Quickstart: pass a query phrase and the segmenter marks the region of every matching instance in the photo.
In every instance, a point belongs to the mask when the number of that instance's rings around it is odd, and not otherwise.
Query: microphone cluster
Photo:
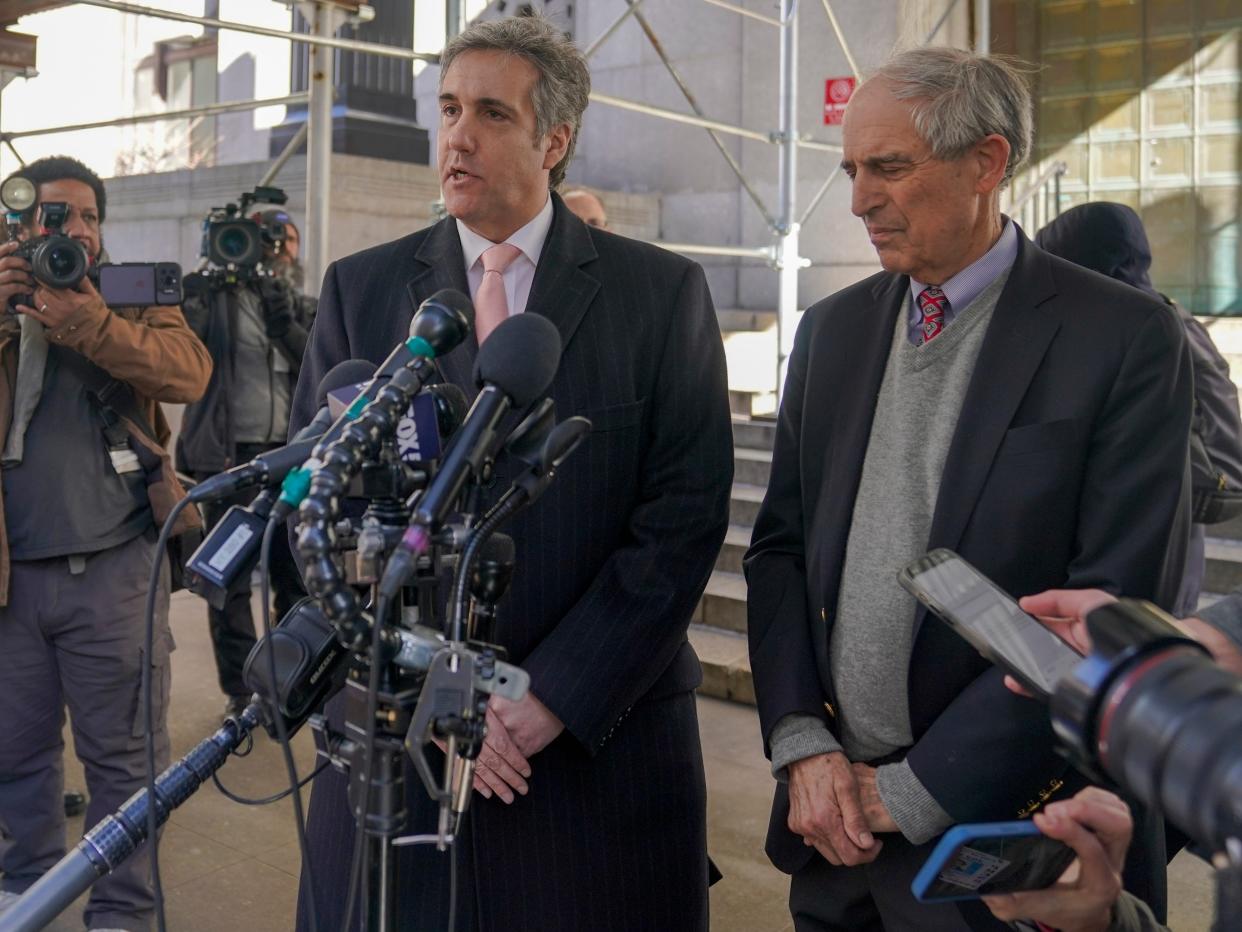
[[[467,297],[446,288],[422,303],[412,319],[409,335],[378,368],[360,360],[344,361],[326,374],[318,387],[320,411],[290,443],[209,479],[190,491],[191,502],[215,501],[258,488],[250,507],[232,506],[187,562],[187,586],[217,607],[247,582],[263,546],[294,511],[298,511],[297,546],[309,595],[257,644],[245,666],[246,682],[260,697],[158,778],[153,797],[143,789],[50,871],[0,924],[6,931],[38,928],[129,855],[229,756],[258,724],[284,740],[308,721],[325,740],[319,752],[350,768],[355,785],[365,787],[359,825],[385,825],[384,832],[365,832],[368,846],[430,842],[443,848],[455,838],[471,792],[473,765],[482,744],[487,696],[521,700],[530,685],[527,673],[505,662],[503,649],[474,638],[491,638],[498,602],[514,570],[514,543],[496,530],[544,493],[562,462],[590,432],[590,421],[575,417],[558,424],[547,393],[561,360],[560,334],[545,317],[520,313],[499,324],[480,348],[473,371],[479,394],[470,409],[460,388],[439,382],[435,362],[469,336],[473,310]],[[407,754],[442,814],[436,835],[393,838],[402,818],[396,811],[370,812],[372,802],[391,808],[400,797],[399,755]],[[319,710],[345,683],[349,656],[371,667],[370,686],[350,678],[346,734],[330,734]],[[525,465],[513,483],[481,517],[473,514],[494,460],[503,452]],[[384,568],[368,579],[348,579],[340,556],[352,546]],[[355,491],[371,501],[359,532],[343,515],[343,502]],[[441,740],[447,752],[443,786],[434,777],[422,747]],[[454,569],[446,620],[435,592],[442,568]],[[391,881],[362,869],[380,887],[371,898],[383,902]],[[509,414],[527,413],[514,431],[503,430]],[[417,605],[402,606],[416,573]],[[372,584],[366,608],[354,586]],[[380,687],[380,668],[395,671]],[[468,592],[475,608],[467,621]],[[401,686],[402,670],[415,675]],[[384,715],[375,712],[382,691]]]

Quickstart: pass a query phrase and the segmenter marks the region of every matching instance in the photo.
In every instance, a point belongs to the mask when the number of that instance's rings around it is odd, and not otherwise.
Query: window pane
[[[1042,31],[1045,47],[1053,47],[1080,44],[1090,39],[1089,7],[1087,3],[1070,3],[1045,6],[1042,11]]]
[[[1139,212],[1140,206],[1140,192],[1136,189],[1127,189],[1100,191],[1092,200],[1123,204]]]
[[[1188,33],[1193,30],[1194,12],[1194,4],[1185,0],[1146,0],[1148,34]]]
[[[1136,89],[1141,85],[1142,66],[1141,46],[1131,45],[1094,49],[1094,87],[1098,89],[1116,87],[1132,87]]]
[[[1147,145],[1147,164],[1149,177],[1156,181],[1175,179],[1190,181],[1193,149],[1190,137],[1151,140]]]
[[[1139,118],[1139,97],[1129,94],[1123,95],[1103,95],[1093,99],[1093,119],[1092,136],[1127,134],[1136,134],[1140,131]]]
[[[1046,140],[1071,138],[1086,131],[1088,126],[1088,98],[1077,97],[1042,101],[1041,109],[1040,135]]]
[[[1242,188],[1235,186],[1213,186],[1200,189],[1199,198],[1202,205],[1200,224],[1201,234],[1227,233],[1237,235],[1242,232],[1242,225],[1239,221],[1239,214],[1242,209]]]
[[[1201,128],[1212,127],[1225,127],[1237,125],[1242,119],[1242,84],[1219,84],[1202,86],[1201,91],[1201,105],[1200,124]]]
[[[1216,26],[1242,24],[1242,7],[1237,0],[1198,0],[1199,22],[1205,26]]]
[[[1089,180],[1089,166],[1088,147],[1084,142],[1063,146],[1054,157],[1067,163],[1067,172],[1063,179],[1069,183],[1079,183],[1086,184]]]
[[[1242,173],[1242,140],[1235,136],[1207,136],[1201,137],[1200,147],[1202,163],[1201,167],[1204,176],[1226,178],[1238,178]]]
[[[1149,83],[1159,80],[1172,81],[1190,79],[1193,73],[1192,65],[1194,44],[1190,37],[1148,42],[1146,49],[1146,72]]]
[[[1135,142],[1114,142],[1092,145],[1091,173],[1091,185],[1095,185],[1118,181],[1126,181],[1137,185],[1139,181],[1139,144]]]
[[[1137,38],[1141,35],[1142,21],[1142,5],[1134,0],[1100,0],[1096,13],[1095,34],[1096,41],[1106,41]]]
[[[1057,54],[1049,54],[1044,57],[1046,68],[1042,74],[1045,93],[1052,94],[1087,91],[1089,85],[1088,72],[1088,59],[1086,53],[1081,51]]]
[[[1159,190],[1144,192],[1141,214],[1152,247],[1153,261],[1151,275],[1158,289],[1166,292],[1173,288],[1193,286],[1197,264],[1197,207],[1194,195],[1191,191]]]
[[[1156,131],[1177,128],[1190,128],[1192,119],[1192,88],[1184,87],[1159,90],[1150,90],[1146,92],[1148,108],[1148,128]]]
[[[1221,75],[1235,76],[1242,68],[1242,30],[1236,30],[1222,35],[1212,35],[1203,37],[1198,55],[1198,69],[1201,76],[1210,77]]]

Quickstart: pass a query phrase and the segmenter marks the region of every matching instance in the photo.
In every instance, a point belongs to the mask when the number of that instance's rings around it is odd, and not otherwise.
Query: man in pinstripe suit
[[[460,882],[457,930],[706,930],[705,788],[693,693],[702,676],[685,631],[723,538],[733,469],[723,350],[704,276],[696,263],[584,225],[551,190],[563,177],[590,88],[581,53],[543,20],[525,18],[476,24],[448,45],[442,58],[439,166],[449,218],[425,230],[336,262],[327,272],[294,406],[293,431],[313,415],[313,388],[332,365],[349,357],[380,361],[404,336],[420,301],[445,286],[471,292],[486,340],[484,253],[501,243],[506,311],[546,315],[559,329],[565,351],[550,392],[560,415],[583,414],[595,424],[591,438],[564,466],[548,494],[510,527],[518,546],[517,575],[502,607],[497,637],[532,678],[530,697],[518,704],[493,701],[468,826],[456,850]],[[312,891],[303,879],[300,914],[313,895],[321,928],[339,928],[355,824],[345,805],[345,781],[329,769],[315,781],[310,820]],[[409,846],[398,850],[398,928],[445,929],[449,858]],[[410,832],[430,831],[435,815],[416,777],[407,781]],[[470,392],[474,339],[441,360],[444,376]],[[509,481],[503,465],[489,496],[499,496]]]

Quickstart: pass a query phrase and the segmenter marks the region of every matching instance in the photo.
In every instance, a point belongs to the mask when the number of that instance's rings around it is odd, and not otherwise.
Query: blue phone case
[[[984,894],[973,892],[992,880],[1027,865],[1002,856],[1008,852],[1020,858],[1041,847],[1025,841],[1035,836],[1045,838],[1031,820],[958,825],[946,832],[912,882],[911,889],[916,898],[924,902],[942,902],[975,899]],[[1047,839],[1051,846],[1064,848],[1064,852],[1053,852],[1054,857],[1045,856],[1040,859],[1043,870],[1049,875],[1046,883],[1053,883],[1073,858],[1073,851],[1053,839]],[[972,842],[993,850],[979,851],[969,848]],[[960,887],[960,893],[946,892],[949,885]],[[959,857],[962,848],[970,849]]]

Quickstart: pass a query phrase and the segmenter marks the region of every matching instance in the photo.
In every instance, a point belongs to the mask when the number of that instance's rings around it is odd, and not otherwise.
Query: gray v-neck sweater
[[[772,740],[774,769],[815,753],[842,749],[851,761],[872,761],[912,745],[907,681],[917,603],[895,581],[900,568],[925,553],[938,494],[953,494],[953,477],[942,474],[961,408],[990,319],[1008,276],[1007,271],[983,290],[934,341],[917,347],[909,342],[904,315],[898,316],[874,417],[853,512],[829,649],[840,743],[812,717],[790,716],[779,723]],[[904,762],[879,766],[876,780],[882,800],[904,835],[913,843],[922,843],[946,828],[952,821]]]

